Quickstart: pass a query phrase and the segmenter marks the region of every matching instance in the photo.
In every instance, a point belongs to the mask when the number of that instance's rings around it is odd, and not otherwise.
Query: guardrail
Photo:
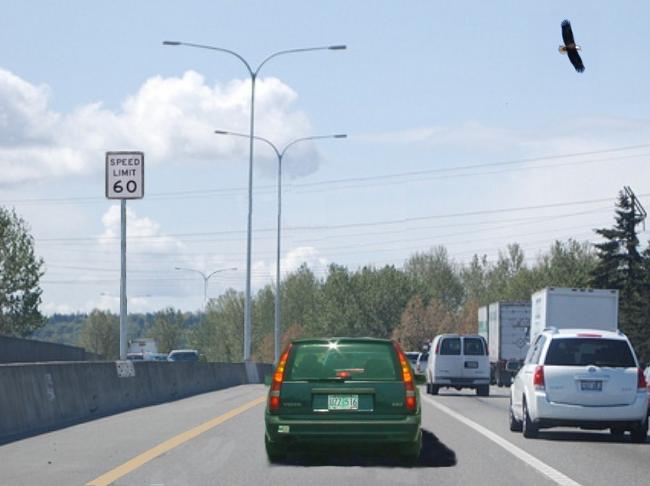
[[[0,365],[0,443],[144,406],[152,405],[237,385],[263,382],[264,376],[272,372],[272,365],[249,363],[202,363],[126,361],[112,362],[72,362],[9,364]]]

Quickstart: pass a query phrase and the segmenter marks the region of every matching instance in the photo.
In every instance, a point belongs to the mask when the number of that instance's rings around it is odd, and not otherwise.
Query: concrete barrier
[[[84,348],[41,341],[4,336],[0,336],[0,363],[18,363],[33,362],[56,361],[84,361],[90,359]]]
[[[70,362],[0,365],[0,443],[46,431],[144,406],[161,403],[197,394],[247,383],[259,383],[265,375],[272,372],[272,365],[256,364],[257,377],[252,381],[253,373],[242,363],[200,363],[137,361],[133,362]]]

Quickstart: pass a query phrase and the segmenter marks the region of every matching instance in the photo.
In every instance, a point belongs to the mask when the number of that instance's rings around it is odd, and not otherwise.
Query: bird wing
[[[562,36],[565,46],[569,46],[575,44],[575,43],[570,22],[568,20],[564,20],[561,24],[562,32]]]
[[[567,52],[570,61],[576,70],[578,72],[582,72],[586,69],[585,68],[577,50],[575,49],[569,49]]]

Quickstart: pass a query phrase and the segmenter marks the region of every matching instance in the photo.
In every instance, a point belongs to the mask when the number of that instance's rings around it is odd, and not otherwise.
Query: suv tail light
[[[535,388],[539,390],[545,390],[544,368],[542,365],[538,365],[535,369],[534,375],[533,378],[533,384]]]
[[[646,381],[643,370],[640,368],[638,368],[638,384],[637,388],[640,389],[647,389],[648,387],[647,381]]]
[[[407,410],[412,411],[416,410],[416,392],[413,380],[413,377],[409,363],[404,353],[396,341],[394,345],[400,364],[402,378],[405,388],[405,406]]]
[[[270,410],[278,410],[280,406],[280,394],[283,381],[285,369],[291,347],[290,343],[287,348],[281,356],[280,358],[274,374],[270,389],[268,405]]]
[[[586,337],[597,338],[601,338],[602,336],[601,334],[597,333],[590,333],[584,332],[586,333],[578,333],[577,336],[580,337]]]

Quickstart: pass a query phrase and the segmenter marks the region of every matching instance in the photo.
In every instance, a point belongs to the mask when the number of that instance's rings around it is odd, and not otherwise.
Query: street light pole
[[[233,136],[253,139],[263,141],[272,148],[276,155],[278,160],[278,173],[277,196],[278,203],[277,216],[277,234],[276,257],[276,281],[275,304],[274,343],[274,363],[278,362],[281,349],[281,324],[281,284],[280,273],[281,251],[281,212],[282,164],[284,156],[289,148],[297,143],[311,140],[333,138],[346,138],[347,134],[339,134],[303,137],[294,140],[289,143],[280,151],[276,145],[269,140],[263,137],[257,136],[250,137],[245,134],[220,130],[215,130],[215,134]]]
[[[183,46],[213,50],[233,55],[244,64],[251,78],[251,92],[249,162],[248,187],[248,210],[247,233],[246,278],[244,316],[244,361],[250,361],[251,357],[252,329],[251,298],[251,265],[252,243],[252,196],[253,174],[253,149],[254,127],[254,108],[256,79],[262,67],[271,59],[280,55],[320,50],[346,50],[346,45],[336,45],[285,50],[276,52],[268,56],[253,70],[250,64],[239,54],[234,51],[218,47],[177,41],[164,41],[162,45],[175,46]]]
[[[208,282],[211,277],[218,273],[231,270],[237,270],[237,268],[235,267],[219,269],[207,274],[199,270],[189,268],[181,267],[175,267],[175,270],[190,271],[198,274],[202,277],[204,282],[203,293],[203,311],[205,314],[207,302],[207,296]]]

